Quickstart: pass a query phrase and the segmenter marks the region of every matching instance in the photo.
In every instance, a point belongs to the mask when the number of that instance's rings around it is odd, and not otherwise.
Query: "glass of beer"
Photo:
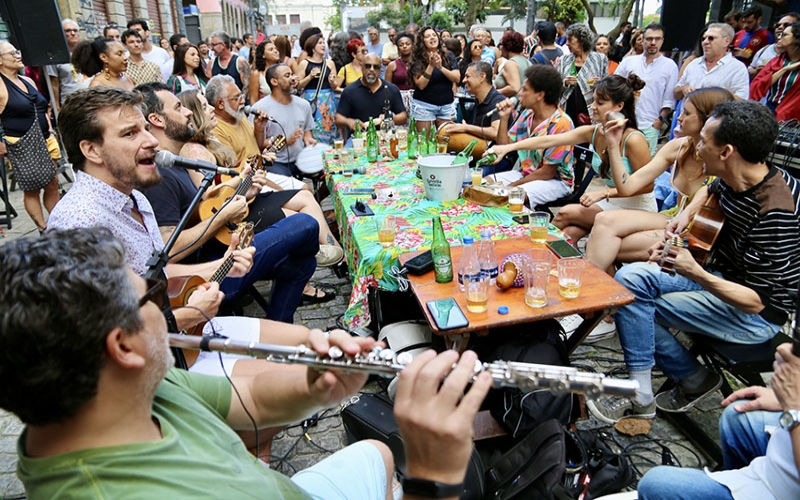
[[[365,142],[364,138],[353,138],[352,142],[353,148],[355,155],[360,156],[366,154],[365,146]]]
[[[466,302],[468,311],[474,313],[482,313],[487,311],[488,307],[489,283],[489,276],[479,272],[473,275],[465,276],[463,278],[466,297]]]
[[[390,215],[386,215],[384,216],[376,216],[375,219],[379,243],[384,247],[391,247],[394,243],[396,232],[396,221],[394,216]]]
[[[448,142],[440,139],[437,143],[437,153],[440,154],[447,154],[448,150]]]
[[[483,172],[481,168],[476,168],[471,170],[472,185],[475,186],[479,186],[482,184]]]
[[[508,193],[509,207],[509,212],[517,214],[523,212],[523,206],[525,198],[525,192],[523,188],[519,187],[514,187],[509,189]]]
[[[343,148],[344,144],[344,143],[343,139],[339,138],[335,139],[334,140],[334,147],[336,150],[340,150]]]
[[[544,244],[547,240],[549,220],[549,214],[545,212],[534,212],[529,215],[529,219],[530,237],[533,244]]]
[[[566,259],[560,259],[557,264],[559,287],[559,294],[563,297],[569,299],[579,297],[582,277],[585,265],[585,261],[581,258],[568,258]]]

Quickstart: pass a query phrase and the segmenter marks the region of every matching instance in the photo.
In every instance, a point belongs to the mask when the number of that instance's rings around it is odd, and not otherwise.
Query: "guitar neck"
[[[231,254],[226,258],[220,266],[214,273],[209,280],[209,282],[214,282],[221,283],[227,276],[231,270],[234,264],[234,256]]]

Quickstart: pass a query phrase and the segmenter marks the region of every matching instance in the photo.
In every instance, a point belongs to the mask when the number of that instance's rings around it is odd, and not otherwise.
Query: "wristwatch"
[[[783,412],[781,416],[779,421],[782,428],[790,430],[790,431],[797,426],[800,425],[800,410],[792,409]]]
[[[408,477],[404,477],[402,481],[403,492],[406,494],[428,498],[438,498],[459,497],[463,491],[463,482],[458,484],[447,484],[429,480]]]

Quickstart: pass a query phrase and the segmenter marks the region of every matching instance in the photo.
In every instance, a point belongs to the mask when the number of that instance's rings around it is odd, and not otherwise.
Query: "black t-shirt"
[[[156,186],[142,192],[150,201],[159,226],[176,226],[180,220],[183,213],[187,211],[198,189],[185,169],[179,168],[158,168],[163,180]]]
[[[390,108],[395,115],[406,111],[399,89],[396,85],[382,80],[383,84],[374,93],[359,79],[346,87],[342,93],[336,112],[346,117],[359,120],[363,123],[369,122],[370,117],[375,118],[384,112],[385,102],[388,96]]]
[[[415,88],[413,96],[414,99],[436,106],[441,106],[453,103],[454,98],[453,89],[453,83],[444,74],[440,69],[434,68],[427,86],[423,89]],[[455,64],[455,60],[445,56],[442,60],[442,66],[449,70],[456,68]]]
[[[496,105],[504,100],[506,97],[499,93],[493,86],[485,97],[484,100],[476,105],[473,119],[471,124],[477,126],[490,126],[491,122],[498,119],[498,115],[496,114],[492,117],[490,119],[484,120],[485,115],[492,110],[496,109]]]

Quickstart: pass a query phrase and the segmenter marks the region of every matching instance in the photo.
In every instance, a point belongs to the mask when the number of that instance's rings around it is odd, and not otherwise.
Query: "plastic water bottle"
[[[481,273],[488,276],[491,285],[496,284],[496,279],[498,275],[498,264],[494,250],[494,243],[491,237],[491,232],[487,230],[481,233],[482,238],[478,255],[478,257]]]
[[[458,286],[460,291],[465,291],[464,280],[481,272],[474,246],[474,239],[468,235],[463,238],[462,254],[458,269]]]

